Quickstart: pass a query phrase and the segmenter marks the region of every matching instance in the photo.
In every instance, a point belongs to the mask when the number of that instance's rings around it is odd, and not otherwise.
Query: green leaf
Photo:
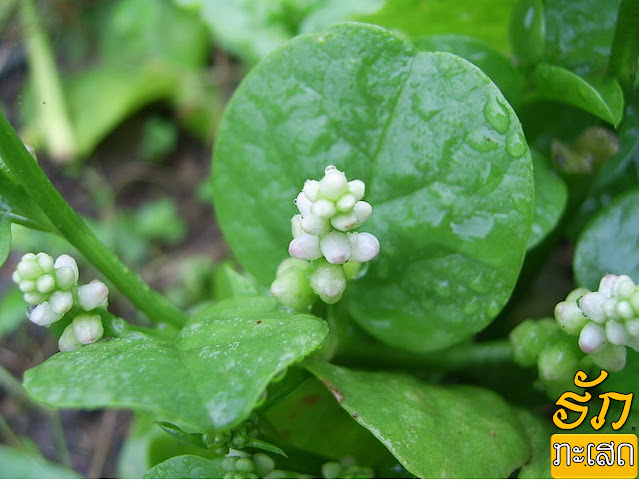
[[[154,467],[144,475],[144,479],[219,479],[224,478],[225,472],[219,465],[212,461],[195,455],[181,455],[167,460]]]
[[[6,176],[2,175],[0,178],[0,222],[7,220],[12,223],[18,223],[31,228],[44,231],[54,231],[52,224],[22,186],[17,183],[11,176]]]
[[[46,460],[39,456],[22,452],[6,446],[0,445],[0,478],[7,479],[36,479],[40,478],[53,479],[66,479],[81,478],[81,476],[71,470]]]
[[[164,421],[156,421],[155,423],[168,434],[184,445],[190,445],[199,448],[205,449],[207,448],[202,439],[203,433],[189,433],[184,431],[174,424]]]
[[[27,304],[24,300],[22,291],[16,285],[12,285],[5,290],[0,301],[0,338],[12,332],[18,326],[27,319],[26,312],[27,308]]]
[[[535,206],[533,223],[530,237],[528,241],[528,249],[530,249],[538,244],[557,224],[562,214],[567,202],[567,189],[565,183],[556,173],[552,171],[547,160],[537,151],[531,151],[534,169],[535,195]]]
[[[283,447],[294,447],[333,460],[339,460],[348,455],[354,457],[358,463],[373,466],[388,456],[388,451],[366,430],[359,425],[339,407],[335,400],[319,381],[312,379],[266,413],[266,418],[272,428],[271,434],[275,443]]]
[[[520,409],[515,412],[526,432],[532,452],[531,459],[521,469],[518,475],[518,478],[526,479],[530,478],[537,479],[551,479],[550,470],[551,465],[550,456],[550,440],[552,433],[560,431],[543,419],[534,415],[528,411]]]
[[[11,247],[11,222],[9,216],[2,216],[0,219],[0,266],[5,262],[9,254]]]
[[[520,0],[515,5],[512,12],[509,33],[512,46],[514,52],[520,61],[525,64],[535,64],[543,59],[545,47],[545,33],[546,28],[544,14],[544,5],[542,0]]]
[[[278,308],[273,300],[265,298],[235,298],[220,303],[194,317],[172,344],[134,331],[120,338],[94,344],[75,351],[56,354],[41,365],[26,372],[24,384],[34,399],[51,406],[74,408],[121,407],[150,410],[178,424],[185,424],[203,432],[225,429],[238,424],[248,416],[273,376],[318,347],[327,333],[326,322],[312,316],[292,313]]]
[[[249,296],[258,294],[258,289],[254,279],[249,275],[239,273],[230,262],[226,262],[215,268],[213,275],[213,280],[215,299],[220,300],[237,296]]]
[[[529,95],[528,100],[548,100],[566,103],[582,109],[615,126],[622,120],[624,104],[623,94],[619,85],[615,80],[605,77],[582,77],[562,67],[546,64],[539,64],[534,71],[532,79],[533,90]]]
[[[366,428],[382,442],[408,471],[421,478],[505,478],[529,459],[529,449],[525,433],[510,408],[495,394],[485,389],[467,386],[443,387],[425,384],[412,377],[395,373],[357,372],[318,361],[309,361],[304,365],[319,378],[333,394],[342,407],[359,423]]]
[[[523,88],[523,78],[510,59],[498,51],[476,39],[459,35],[433,35],[425,37],[420,37],[413,40],[413,44],[420,50],[427,51],[441,51],[455,54],[469,61],[485,72],[488,76],[499,88],[508,101],[514,105],[520,101]]]
[[[256,66],[241,84],[229,104],[218,133],[213,164],[214,205],[222,230],[239,262],[264,285],[270,284],[291,240],[290,220],[295,212],[293,201],[306,179],[321,177],[326,165],[334,164],[352,179],[362,179],[367,185],[366,200],[373,205],[373,217],[361,228],[373,233],[381,242],[381,254],[371,262],[367,275],[346,289],[352,314],[365,329],[386,343],[414,350],[430,350],[444,347],[466,338],[486,326],[503,306],[512,289],[520,269],[532,219],[532,175],[530,158],[518,119],[497,88],[476,66],[448,53],[417,52],[411,44],[385,30],[369,25],[350,23],[334,27],[326,32],[298,37]]]
[[[573,268],[578,286],[583,286],[592,290],[597,289],[600,279],[606,274],[625,274],[639,282],[639,258],[637,254],[639,247],[639,190],[635,189],[617,198],[609,205],[600,211],[591,221],[582,232],[577,243],[573,264]]]

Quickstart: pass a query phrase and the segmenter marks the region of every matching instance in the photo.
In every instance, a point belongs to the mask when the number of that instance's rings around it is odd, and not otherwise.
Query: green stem
[[[149,287],[137,274],[132,271],[107,247],[102,243],[64,199],[49,180],[33,157],[29,154],[21,140],[4,115],[0,111],[0,156],[24,188],[61,234],[81,253],[137,307],[157,323],[166,322],[179,327],[186,323],[187,315],[172,304],[163,296]]]
[[[13,447],[17,449],[24,450],[24,446],[18,437],[13,431],[0,412],[0,434],[4,439],[6,444]]]
[[[608,69],[609,74],[617,78],[625,93],[629,94],[633,87],[637,68],[637,63],[639,55],[639,0],[621,0],[609,62]]]

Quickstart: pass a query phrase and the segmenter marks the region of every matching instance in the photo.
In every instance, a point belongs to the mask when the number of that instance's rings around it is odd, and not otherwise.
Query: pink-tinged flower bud
[[[82,314],[75,317],[72,323],[74,335],[78,341],[84,345],[93,343],[102,338],[104,332],[101,317],[95,314]]]
[[[351,245],[351,254],[349,260],[352,262],[361,263],[369,261],[379,254],[380,246],[379,242],[375,236],[369,233],[349,233],[348,235]]]
[[[332,201],[335,201],[341,197],[348,189],[348,182],[345,174],[337,169],[333,166],[328,166],[325,171],[325,175],[319,182],[318,196]]]
[[[332,264],[342,264],[346,262],[351,254],[351,244],[347,235],[338,231],[333,231],[320,238],[320,248],[322,253],[328,262]]]
[[[606,334],[604,328],[600,325],[594,322],[590,322],[582,329],[579,338],[579,345],[582,351],[586,353],[594,353],[602,349],[607,342]]]
[[[361,224],[359,220],[354,212],[350,212],[332,217],[330,221],[332,226],[336,229],[340,231],[346,232],[356,228]]]
[[[630,277],[626,275],[622,275],[617,277],[613,284],[612,289],[612,294],[617,297],[623,299],[627,299],[635,290],[636,286]]]
[[[304,234],[293,239],[289,245],[289,254],[295,258],[307,260],[314,260],[320,258],[322,255],[320,248],[320,240],[319,236],[308,234]]]
[[[302,215],[298,214],[292,217],[291,222],[291,229],[293,237],[295,238],[305,233],[302,227]]]
[[[53,323],[57,322],[63,316],[60,314],[55,312],[51,307],[48,301],[45,301],[37,305],[32,306],[28,309],[27,314],[30,321],[40,326],[49,326]]]
[[[54,277],[50,274],[44,274],[37,279],[36,284],[36,288],[38,292],[43,293],[48,293],[52,291],[56,286]]]
[[[612,291],[612,287],[618,277],[613,274],[607,274],[601,279],[598,291],[605,296],[609,297],[613,296]]]
[[[603,305],[608,299],[602,294],[598,292],[593,292],[583,296],[579,302],[579,307],[587,317],[596,322],[601,323],[605,321],[606,317],[603,310]]]
[[[58,347],[61,352],[72,351],[82,347],[82,345],[77,339],[74,333],[72,322],[66,327],[61,336],[58,343]]]
[[[295,200],[295,203],[301,214],[304,216],[308,215],[311,211],[313,204],[306,196],[304,192],[300,192]]]
[[[565,332],[571,335],[578,335],[584,327],[589,321],[584,315],[577,305],[576,301],[562,301],[556,305],[554,312],[555,318],[560,328]]]
[[[317,216],[312,213],[308,215],[303,217],[301,224],[303,230],[307,233],[313,235],[321,235],[325,234],[330,231],[330,223],[328,219]]]
[[[63,315],[71,309],[73,305],[73,297],[71,292],[67,291],[55,291],[50,297],[48,301],[53,311],[59,314]]]
[[[332,304],[340,300],[346,287],[346,280],[343,269],[340,265],[334,265],[327,262],[323,262],[318,264],[309,276],[310,285],[325,303]]]
[[[68,289],[67,286],[70,287],[77,283],[79,278],[79,271],[77,263],[75,259],[69,255],[63,254],[57,258],[54,264],[54,268],[56,269],[56,278],[58,282],[62,281],[65,286],[59,286],[64,289]],[[69,274],[69,268],[73,276]]]
[[[607,340],[611,343],[617,345],[625,345],[630,337],[624,323],[608,320],[605,325],[605,331]]]
[[[616,372],[620,371],[625,367],[626,361],[626,347],[624,346],[608,344],[599,351],[589,355],[593,362],[600,367],[610,372]]]
[[[341,212],[348,212],[352,211],[355,205],[358,200],[356,199],[354,195],[348,193],[344,195],[337,201],[336,206],[337,210]]]
[[[106,306],[109,291],[107,286],[99,280],[94,280],[88,284],[80,286],[77,291],[78,302],[84,311],[89,311],[94,309],[97,307],[102,307]]]
[[[348,182],[348,189],[351,194],[355,197],[357,201],[361,200],[365,194],[365,183],[360,180],[355,180]]]
[[[41,252],[36,255],[36,260],[43,272],[47,273],[52,271],[54,266],[54,262],[52,257],[46,253]]]
[[[304,185],[303,192],[309,201],[314,202],[317,200],[318,193],[319,187],[319,181],[313,180],[307,180]]]
[[[326,199],[319,199],[313,203],[311,211],[312,214],[321,218],[330,218],[336,214],[336,209],[334,203]]]
[[[354,205],[353,211],[357,217],[360,224],[364,223],[370,216],[372,212],[372,206],[367,202],[363,201],[359,201]]]

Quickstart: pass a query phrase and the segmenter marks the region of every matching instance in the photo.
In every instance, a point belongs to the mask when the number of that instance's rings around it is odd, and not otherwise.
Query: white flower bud
[[[78,341],[84,345],[93,343],[102,338],[104,332],[101,317],[95,314],[82,314],[75,317],[72,323],[74,335]]]
[[[83,310],[88,311],[92,310],[100,306],[106,306],[109,291],[107,286],[99,280],[94,280],[88,284],[80,286],[77,291],[77,295],[78,301]]]
[[[304,185],[303,192],[309,201],[314,202],[318,199],[317,198],[319,187],[319,181],[313,180],[307,180]]]
[[[32,280],[24,280],[26,281],[21,281],[19,284],[19,289],[24,293],[26,293],[31,292],[36,290],[36,282]]]
[[[270,289],[274,297],[283,304],[297,310],[303,311],[307,310],[313,302],[315,295],[310,285],[306,272],[307,265],[301,270],[299,266],[295,266],[292,262],[306,262],[295,259],[289,259],[281,264],[280,268],[288,261],[283,270],[278,269],[278,274]]]
[[[348,189],[351,194],[355,197],[357,201],[361,200],[365,194],[365,183],[360,180],[355,180],[348,182]]]
[[[23,280],[22,279],[19,272],[17,270],[13,272],[12,277],[13,282],[19,285]]]
[[[291,229],[293,237],[295,238],[305,233],[302,227],[302,215],[298,214],[292,217],[291,222]]]
[[[636,287],[634,283],[630,277],[626,275],[622,275],[617,277],[617,278],[614,282],[611,290],[613,295],[619,298],[624,299],[628,298],[634,291]]]
[[[323,218],[330,218],[336,214],[336,210],[335,203],[325,199],[320,199],[313,203],[311,211],[313,215]]]
[[[19,274],[21,280],[35,280],[42,274],[42,270],[36,260],[31,258],[25,259],[26,254],[18,264],[16,270]]]
[[[601,279],[598,291],[605,296],[609,297],[613,296],[612,291],[612,287],[618,277],[613,274],[607,274]]]
[[[608,344],[604,348],[597,352],[589,355],[593,362],[600,367],[610,372],[617,372],[623,369],[626,363],[626,346],[612,345]]]
[[[346,262],[351,254],[351,244],[347,235],[338,231],[333,231],[320,238],[320,248],[322,253],[328,262],[332,264],[342,264]]]
[[[55,291],[50,297],[48,301],[53,311],[59,314],[63,315],[69,311],[73,305],[73,297],[71,292],[67,291]]]
[[[634,311],[639,315],[639,290],[635,290],[630,296],[628,300],[630,303]]]
[[[335,229],[346,232],[356,228],[361,224],[358,219],[354,211],[349,213],[343,214],[332,217],[330,221],[331,224]]]
[[[370,216],[372,212],[372,206],[368,203],[364,201],[359,201],[354,205],[353,211],[356,215],[360,224],[364,223]]]
[[[320,248],[320,240],[319,236],[308,234],[303,234],[295,238],[290,242],[288,251],[291,256],[299,259],[312,260],[320,258],[322,255]]]
[[[617,302],[616,309],[616,314],[623,319],[629,320],[635,317],[635,313],[630,304],[626,299],[621,301]]]
[[[605,321],[606,317],[603,310],[603,305],[608,299],[602,294],[598,292],[593,292],[585,295],[579,300],[579,307],[587,317],[594,321],[601,323]]]
[[[621,318],[617,313],[617,298],[610,298],[605,301],[601,308],[603,309],[604,315],[606,319],[613,320],[617,320]]]
[[[556,305],[554,312],[556,320],[560,328],[565,332],[571,335],[578,335],[583,328],[589,321],[584,315],[577,305],[576,301],[562,301]]]
[[[626,329],[631,337],[639,337],[639,319],[635,318],[626,322],[625,325]]]
[[[52,257],[46,253],[41,252],[36,255],[36,260],[43,272],[47,273],[52,271],[54,267],[54,261]]]
[[[55,279],[57,287],[63,290],[67,290],[74,286],[77,283],[78,279],[73,270],[73,269],[67,266],[63,266],[55,269]]]
[[[29,319],[34,323],[40,326],[48,326],[57,321],[63,316],[60,314],[55,312],[51,307],[48,301],[45,301],[37,305],[32,306],[28,309],[27,314]]]
[[[337,169],[333,166],[328,166],[325,171],[325,175],[319,182],[318,196],[335,202],[340,197],[348,190],[348,182],[345,174]]]
[[[77,283],[79,278],[79,271],[77,263],[75,259],[69,255],[63,254],[58,257],[55,262],[53,267],[57,270],[56,275],[57,278],[57,273],[61,270],[59,269],[65,267],[71,269],[74,276],[74,280],[73,284]],[[67,275],[63,275],[66,277]]]
[[[565,301],[573,301],[577,302],[581,297],[591,292],[589,290],[585,288],[577,288],[570,292],[567,296]]]
[[[346,286],[346,279],[341,265],[333,265],[326,262],[318,265],[309,276],[310,285],[325,303],[332,304],[337,302],[341,298]]]
[[[37,259],[36,254],[32,253],[27,253],[22,256],[21,261],[36,261]]]
[[[311,211],[313,204],[306,196],[304,192],[300,192],[295,200],[295,203],[301,214],[304,216],[308,215]]]
[[[24,301],[31,305],[37,305],[45,301],[47,297],[47,296],[41,293],[33,292],[27,292],[29,293],[24,293],[23,297]]]
[[[355,205],[358,200],[356,199],[354,195],[348,193],[344,195],[337,201],[336,206],[337,210],[341,212],[348,212],[352,211]]]
[[[293,258],[288,258],[283,261],[279,265],[277,270],[276,277],[278,277],[283,273],[289,269],[293,268],[298,269],[303,271],[307,270],[310,266],[309,262],[301,259]]]
[[[607,340],[611,343],[617,345],[625,345],[630,337],[628,333],[624,324],[616,321],[608,320],[605,325],[605,331]]]
[[[360,263],[369,261],[375,257],[379,253],[380,247],[379,242],[375,236],[369,233],[349,233],[348,235],[351,245],[351,254],[349,259],[351,262]]]
[[[50,274],[44,274],[37,279],[36,284],[36,288],[38,292],[43,293],[48,293],[52,291],[56,286],[55,282],[55,278]]]
[[[301,224],[303,230],[307,233],[313,235],[321,235],[325,234],[330,231],[330,223],[328,219],[324,218],[311,214],[303,217]]]
[[[63,352],[68,351],[72,351],[81,347],[82,345],[75,336],[73,328],[73,323],[70,323],[65,329],[58,342],[59,350]]]
[[[579,338],[579,345],[582,351],[586,353],[594,353],[603,348],[607,341],[605,330],[602,326],[594,322],[590,322],[582,329]]]

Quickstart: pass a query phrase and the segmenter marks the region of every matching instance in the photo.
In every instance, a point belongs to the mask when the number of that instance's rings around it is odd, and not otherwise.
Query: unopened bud
[[[361,224],[357,216],[354,212],[350,212],[332,217],[330,221],[332,226],[336,229],[345,232],[349,231],[356,228]]]
[[[44,274],[37,279],[36,284],[36,288],[38,292],[43,293],[48,293],[52,291],[56,286],[54,277],[50,274]]]
[[[635,313],[639,314],[639,290],[635,290],[630,296],[628,300],[630,303]]]
[[[624,299],[628,298],[634,291],[636,287],[634,283],[630,277],[626,275],[622,275],[617,277],[617,278],[614,282],[611,290],[613,295],[619,298]]]
[[[336,214],[336,208],[334,203],[326,199],[320,199],[313,203],[311,211],[312,214],[321,218],[330,218]]]
[[[53,323],[57,322],[62,316],[61,314],[55,312],[50,305],[48,301],[45,301],[37,305],[32,306],[27,310],[28,317],[32,322],[40,326],[49,326]]]
[[[322,253],[328,262],[332,264],[342,264],[346,262],[351,254],[351,244],[347,235],[338,231],[333,231],[320,238],[320,248]]]
[[[337,169],[333,166],[328,166],[325,171],[325,175],[319,182],[319,187],[318,196],[334,201],[338,200],[348,189],[348,182],[345,174]]]
[[[24,301],[31,305],[38,305],[46,300],[47,296],[47,295],[41,293],[35,292],[26,292],[28,293],[24,293],[23,297]]]
[[[622,300],[617,302],[616,308],[616,312],[620,318],[627,320],[634,318],[636,316],[630,304],[627,300]]]
[[[26,281],[21,281],[19,284],[19,289],[24,293],[26,293],[31,292],[36,290],[36,282],[33,280],[24,280]]]
[[[557,325],[552,319],[547,318],[537,321],[531,320],[527,320],[517,325],[512,331],[509,336],[511,344],[513,348],[513,358],[518,365],[525,366],[534,366],[542,350],[550,341],[556,337],[557,331]]]
[[[330,231],[330,223],[328,219],[317,216],[311,213],[310,215],[304,216],[301,222],[302,229],[307,233],[313,235],[321,235],[325,234]]]
[[[101,307],[106,306],[109,291],[107,286],[99,280],[94,280],[88,284],[80,286],[78,289],[77,294],[78,301],[83,310],[88,311],[95,309],[97,307]]]
[[[589,290],[585,288],[576,288],[567,295],[566,300],[567,301],[573,301],[577,302],[581,297],[591,292]]]
[[[576,372],[580,358],[579,352],[572,340],[550,344],[543,348],[539,356],[538,363],[538,371],[541,379],[547,381],[552,381],[571,380]]]
[[[252,456],[253,461],[255,465],[255,472],[258,476],[263,477],[272,472],[275,467],[275,463],[271,457],[264,453],[257,453]]]
[[[360,263],[369,261],[379,254],[380,246],[379,242],[375,236],[369,233],[349,233],[348,238],[351,244],[351,250],[350,261]]]
[[[66,327],[61,336],[58,342],[58,346],[60,351],[64,352],[68,351],[72,351],[82,347],[82,345],[75,336],[73,328],[73,324],[71,323]]]
[[[246,473],[255,471],[255,465],[252,459],[248,457],[242,457],[235,463],[235,469],[239,472]]]
[[[621,318],[617,311],[617,305],[618,303],[616,298],[610,298],[605,301],[602,306],[603,313],[605,318],[608,319],[616,320]]]
[[[625,325],[626,329],[631,337],[639,337],[639,319],[635,318],[626,322]]]
[[[351,212],[355,205],[357,201],[358,201],[353,194],[349,193],[344,195],[337,201],[336,206],[337,210],[341,212]]]
[[[71,292],[67,291],[55,291],[50,297],[48,301],[53,311],[59,314],[63,315],[69,311],[73,305],[73,297]]]
[[[63,267],[67,267],[73,270],[75,278],[75,282],[77,283],[79,276],[79,271],[78,266],[76,261],[73,257],[69,255],[64,254],[59,256],[56,260],[54,264],[54,268],[58,269]]]
[[[348,189],[351,194],[355,197],[357,201],[361,200],[365,194],[365,183],[360,180],[353,180],[348,183]]]
[[[300,192],[295,200],[295,203],[301,214],[304,216],[308,215],[311,211],[313,204],[306,196],[304,192]]]
[[[290,242],[288,250],[290,255],[295,258],[309,260],[314,260],[320,258],[322,255],[320,248],[320,240],[319,236],[308,234],[303,234],[295,238]]]
[[[340,265],[331,264],[325,261],[318,264],[309,276],[310,285],[325,303],[332,304],[340,300],[346,287],[346,280],[343,269]]]
[[[74,286],[77,283],[78,279],[73,270],[73,269],[67,266],[63,266],[55,269],[55,280],[58,287],[63,290],[67,290]]]
[[[54,262],[52,257],[46,253],[41,252],[36,255],[36,260],[43,272],[51,272],[54,266]]]
[[[303,192],[309,201],[313,202],[316,201],[318,193],[319,187],[319,182],[315,180],[307,180],[304,185]]]
[[[616,372],[620,371],[625,367],[626,361],[626,347],[624,346],[608,344],[599,351],[589,355],[593,362],[600,367],[610,372]]]
[[[284,305],[300,311],[306,311],[313,303],[315,296],[306,273],[307,266],[302,269],[289,262],[282,270],[278,269],[277,277],[270,287],[271,292],[276,299]],[[287,260],[283,263],[294,260]]]
[[[294,268],[304,271],[308,270],[310,266],[309,262],[305,260],[294,258],[288,258],[281,262],[277,269],[276,277],[281,275],[281,274],[289,269]]]
[[[102,338],[104,332],[100,316],[95,314],[82,314],[75,317],[72,323],[73,328],[73,332],[77,340],[84,345],[93,343]]]
[[[565,332],[571,335],[578,335],[584,327],[589,321],[578,306],[576,301],[562,301],[556,305],[554,312],[556,320],[560,328]]]
[[[38,278],[42,273],[42,271],[34,256],[34,258],[24,258],[27,256],[26,254],[18,264],[16,270],[19,274],[21,280],[34,280]]]
[[[353,211],[356,215],[360,224],[364,223],[370,216],[372,212],[372,206],[367,202],[363,201],[359,201],[354,205]]]
[[[291,229],[293,237],[295,238],[305,233],[302,227],[302,215],[298,214],[292,217],[291,222]]]
[[[607,340],[611,343],[617,345],[625,345],[630,337],[624,323],[608,320],[605,325],[605,332]]]
[[[579,307],[587,317],[596,322],[601,323],[605,321],[606,317],[603,310],[603,305],[608,299],[602,294],[598,292],[593,292],[585,295],[579,300]]]
[[[615,282],[618,276],[613,274],[607,274],[601,279],[598,291],[604,295],[604,296],[609,297],[613,296],[613,292],[612,289]]]
[[[582,329],[579,338],[579,345],[582,351],[589,354],[594,353],[602,349],[607,342],[606,334],[604,328],[600,325],[594,322],[590,322]]]

